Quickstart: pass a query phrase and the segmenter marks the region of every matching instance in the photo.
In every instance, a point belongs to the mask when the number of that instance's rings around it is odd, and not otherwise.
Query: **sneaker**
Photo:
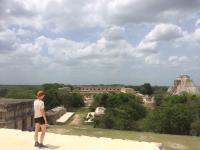
[[[34,146],[37,147],[39,147],[40,143],[39,145],[39,142],[35,142]]]
[[[48,146],[44,145],[41,143],[40,145],[39,143],[39,148],[48,148]]]

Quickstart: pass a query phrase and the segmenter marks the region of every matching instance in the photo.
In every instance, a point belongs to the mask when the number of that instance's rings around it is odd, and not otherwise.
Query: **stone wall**
[[[121,89],[125,87],[123,86],[115,86],[99,85],[83,85],[79,86],[75,86],[74,89],[75,90],[81,91],[79,92],[83,94],[89,94],[87,93],[93,94],[98,93],[113,92],[121,92]]]
[[[0,99],[0,127],[3,128],[10,128],[24,130],[32,130],[33,128],[33,107],[33,100],[25,100],[7,99]]]

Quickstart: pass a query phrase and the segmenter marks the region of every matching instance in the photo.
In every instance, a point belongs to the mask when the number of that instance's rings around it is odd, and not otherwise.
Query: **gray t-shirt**
[[[43,109],[44,109],[44,102],[42,100],[36,99],[34,102],[34,118],[38,118],[43,116],[42,115],[40,110]]]

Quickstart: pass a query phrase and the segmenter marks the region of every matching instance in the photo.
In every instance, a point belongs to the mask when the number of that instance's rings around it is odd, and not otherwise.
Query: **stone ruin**
[[[95,116],[95,112],[89,112],[86,117],[86,121],[85,122],[87,123],[94,122]]]
[[[182,75],[178,77],[177,77],[175,81],[174,79],[174,83],[170,88],[169,86],[168,92],[174,95],[178,95],[182,93],[183,92],[192,93],[190,94],[200,95],[200,91],[198,87],[195,85],[193,81],[190,77],[191,76],[186,75]]]
[[[66,109],[64,107],[60,106],[58,107],[56,107],[52,109],[47,111],[46,113],[47,119],[49,124],[56,124],[56,120],[66,113]]]
[[[0,128],[8,128],[24,130],[29,130],[29,131],[33,130],[34,119],[33,118],[33,100],[31,99],[12,99],[0,98]]]
[[[105,114],[105,112],[106,108],[104,107],[97,107],[95,110],[95,116],[100,116]]]
[[[105,114],[105,112],[106,108],[104,107],[97,107],[95,110],[95,112],[89,112],[86,117],[86,121],[85,122],[87,123],[94,122],[95,117],[98,117]]]

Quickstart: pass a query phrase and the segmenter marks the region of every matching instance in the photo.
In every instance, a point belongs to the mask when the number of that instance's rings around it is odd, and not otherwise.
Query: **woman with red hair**
[[[37,94],[37,99],[35,99],[34,104],[34,111],[35,127],[35,132],[34,136],[35,142],[35,147],[41,147],[39,148],[46,147],[48,146],[43,145],[44,138],[45,136],[46,128],[48,125],[48,124],[45,113],[44,107],[44,103],[43,101],[45,94],[43,91],[38,91]],[[40,136],[40,143],[38,140],[38,133],[40,130],[41,127],[41,132],[42,132]]]

